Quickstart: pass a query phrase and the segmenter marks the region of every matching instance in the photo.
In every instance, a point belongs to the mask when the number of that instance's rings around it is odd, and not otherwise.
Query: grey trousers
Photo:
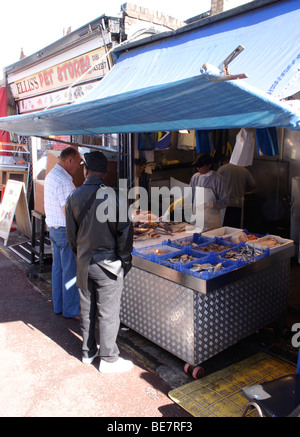
[[[83,338],[82,351],[83,357],[93,357],[97,351],[97,339],[99,340],[100,346],[100,358],[108,362],[112,362],[116,361],[119,355],[119,350],[117,346],[116,341],[120,325],[120,320],[119,316],[120,312],[121,295],[123,287],[123,278],[114,275],[97,264],[90,264],[88,275],[88,291],[79,290],[80,304],[81,328]]]

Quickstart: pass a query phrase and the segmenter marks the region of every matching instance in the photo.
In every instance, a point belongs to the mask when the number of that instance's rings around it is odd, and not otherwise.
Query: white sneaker
[[[125,359],[119,357],[117,361],[110,363],[106,361],[102,360],[100,362],[99,371],[102,373],[121,373],[126,372],[132,369],[133,367],[133,363],[129,360],[123,360]]]
[[[98,349],[94,356],[90,357],[82,357],[82,363],[85,364],[92,364],[94,360],[94,359],[98,357]]]

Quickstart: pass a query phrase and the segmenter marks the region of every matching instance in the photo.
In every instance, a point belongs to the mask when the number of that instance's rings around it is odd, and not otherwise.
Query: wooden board
[[[1,205],[0,210],[0,235],[4,240],[4,245],[8,244],[7,243],[8,239],[14,216],[15,216],[18,230],[19,234],[29,237],[31,236],[31,231],[30,220],[26,196],[25,193],[25,183],[13,180],[8,180],[6,186],[5,191]]]

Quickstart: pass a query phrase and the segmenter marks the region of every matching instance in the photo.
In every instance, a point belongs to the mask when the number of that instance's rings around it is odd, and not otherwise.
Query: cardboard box
[[[34,210],[44,215],[45,215],[44,204],[44,181],[42,180],[35,180],[34,183]]]
[[[56,150],[47,150],[47,157],[46,166],[46,170],[45,177],[59,161],[59,156],[61,152],[62,151]]]

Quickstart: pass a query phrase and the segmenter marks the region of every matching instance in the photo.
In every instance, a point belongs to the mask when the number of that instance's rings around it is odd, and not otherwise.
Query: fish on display
[[[194,272],[202,272],[206,271],[210,273],[212,273],[220,270],[224,267],[223,266],[222,262],[215,264],[208,263],[200,264],[193,264],[190,270]]]
[[[192,261],[196,259],[197,258],[190,255],[186,254],[179,255],[181,254],[179,254],[174,257],[168,258],[167,261],[171,263],[179,262],[182,263],[187,263]]]
[[[203,252],[208,252],[212,251],[219,252],[223,251],[227,249],[230,249],[231,246],[227,245],[222,245],[215,243],[214,243],[201,247],[196,248],[194,249]]]
[[[223,255],[224,258],[236,261],[237,260],[243,260],[245,261],[255,257],[256,256],[260,255],[264,252],[254,247],[251,247],[247,245],[244,245],[246,246],[236,249],[234,249],[230,250]]]
[[[149,211],[137,211],[132,214],[132,218],[134,233],[134,241],[140,241],[148,239],[158,238],[163,235],[169,235],[171,236],[177,233],[185,231],[186,225],[185,223],[171,222],[161,222],[157,216],[153,214]]]

